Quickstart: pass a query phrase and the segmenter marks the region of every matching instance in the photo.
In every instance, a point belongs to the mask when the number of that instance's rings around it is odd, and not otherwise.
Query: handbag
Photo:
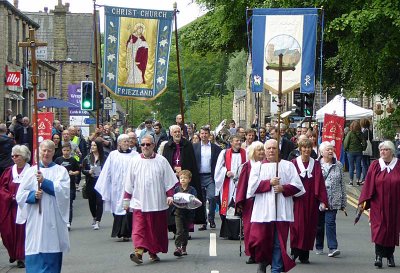
[[[367,146],[366,144],[366,148],[363,152],[363,155],[370,156],[372,156],[373,152],[372,151],[372,144],[370,140],[369,133],[369,129],[367,129],[368,131],[368,139],[366,140]]]
[[[82,186],[81,193],[82,191],[82,198],[84,199],[88,199],[87,188],[86,181]]]

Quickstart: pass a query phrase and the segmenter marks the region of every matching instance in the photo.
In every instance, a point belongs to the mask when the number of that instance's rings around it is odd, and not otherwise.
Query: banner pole
[[[100,94],[99,70],[99,66],[98,45],[97,34],[96,13],[96,0],[93,0],[93,17],[94,37],[94,41],[95,61],[95,87],[94,89],[96,93],[95,100],[96,98],[96,108],[97,106],[96,113],[96,127],[99,128],[99,121],[100,103],[100,99],[99,92]]]
[[[182,117],[182,121],[183,127],[185,123],[184,118],[184,110],[183,101],[182,86],[180,70],[179,53],[178,37],[177,18],[177,14],[179,11],[177,8],[177,4],[175,1],[173,4],[174,13],[175,29],[175,42],[176,46],[177,64],[178,80],[179,92],[180,112],[180,113]]]

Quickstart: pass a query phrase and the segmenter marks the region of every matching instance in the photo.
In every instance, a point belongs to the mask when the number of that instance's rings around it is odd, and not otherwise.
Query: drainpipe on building
[[[63,76],[62,78],[63,72],[63,64],[64,63],[60,62],[59,71],[60,69],[60,89],[59,93],[60,99],[63,99],[62,94],[62,88]],[[62,124],[63,124],[61,120],[61,109],[59,109],[58,112],[59,115],[58,119],[61,123]]]

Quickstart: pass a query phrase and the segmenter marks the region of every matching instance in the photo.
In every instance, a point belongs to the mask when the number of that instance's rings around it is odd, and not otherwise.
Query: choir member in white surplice
[[[104,207],[105,211],[111,211],[114,217],[111,237],[123,238],[123,241],[128,241],[131,236],[132,230],[132,212],[126,211],[123,207],[124,185],[124,180],[129,164],[131,158],[139,154],[135,151],[129,149],[129,136],[126,134],[122,134],[117,138],[118,148],[110,153],[105,163],[95,186],[95,190],[101,195],[104,202]]]
[[[18,205],[17,223],[22,224],[26,222],[26,229],[25,250],[26,256],[25,260],[27,273],[34,273],[38,272],[49,273],[54,273],[61,272],[62,260],[62,253],[68,251],[70,245],[67,224],[69,223],[70,181],[69,175],[66,169],[62,166],[55,164],[52,160],[55,150],[55,144],[50,140],[44,140],[40,145],[40,172],[37,171],[37,166],[30,167],[24,176],[19,187],[16,198]],[[39,213],[39,201],[41,204],[41,213]],[[38,181],[40,184],[40,189],[38,189]]]
[[[256,262],[260,264],[257,272],[266,272],[266,266],[270,264],[272,273],[281,272],[287,272],[295,266],[295,262],[287,255],[286,248],[290,222],[294,222],[293,205],[293,201],[292,196],[301,196],[305,191],[295,167],[291,162],[284,160],[279,160],[278,177],[276,174],[276,156],[278,152],[277,140],[271,139],[265,143],[266,160],[261,163],[259,162],[254,163],[251,170],[248,183],[247,198],[255,198],[252,212],[249,242],[250,253],[254,253]]]
[[[142,138],[141,146],[142,154],[131,159],[127,171],[124,183],[125,187],[124,204],[124,209],[133,208],[132,239],[135,251],[130,256],[131,260],[138,264],[143,263],[142,256],[145,251],[149,251],[150,260],[154,262],[160,260],[156,253],[160,252],[165,253],[168,251],[168,231],[167,213],[168,205],[172,205],[173,199],[174,187],[178,180],[168,161],[162,156],[154,153],[155,144],[152,136],[147,135]]]
[[[222,150],[218,157],[215,169],[215,173],[214,175],[216,196],[220,195],[220,216],[222,221],[220,233],[220,237],[231,239],[239,239],[240,227],[240,223],[239,219],[230,219],[227,217],[229,209],[234,210],[234,196],[236,184],[239,178],[239,174],[237,171],[240,166],[246,162],[246,150],[241,148],[240,136],[236,135],[231,138],[231,148]]]

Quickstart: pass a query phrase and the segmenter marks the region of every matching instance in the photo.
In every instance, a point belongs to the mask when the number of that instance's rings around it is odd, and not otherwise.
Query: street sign
[[[107,98],[104,98],[103,102],[103,106],[104,110],[112,110],[112,99],[109,97],[105,97]]]
[[[89,125],[92,124],[96,124],[96,119],[94,118],[85,118],[84,121],[84,123]]]

